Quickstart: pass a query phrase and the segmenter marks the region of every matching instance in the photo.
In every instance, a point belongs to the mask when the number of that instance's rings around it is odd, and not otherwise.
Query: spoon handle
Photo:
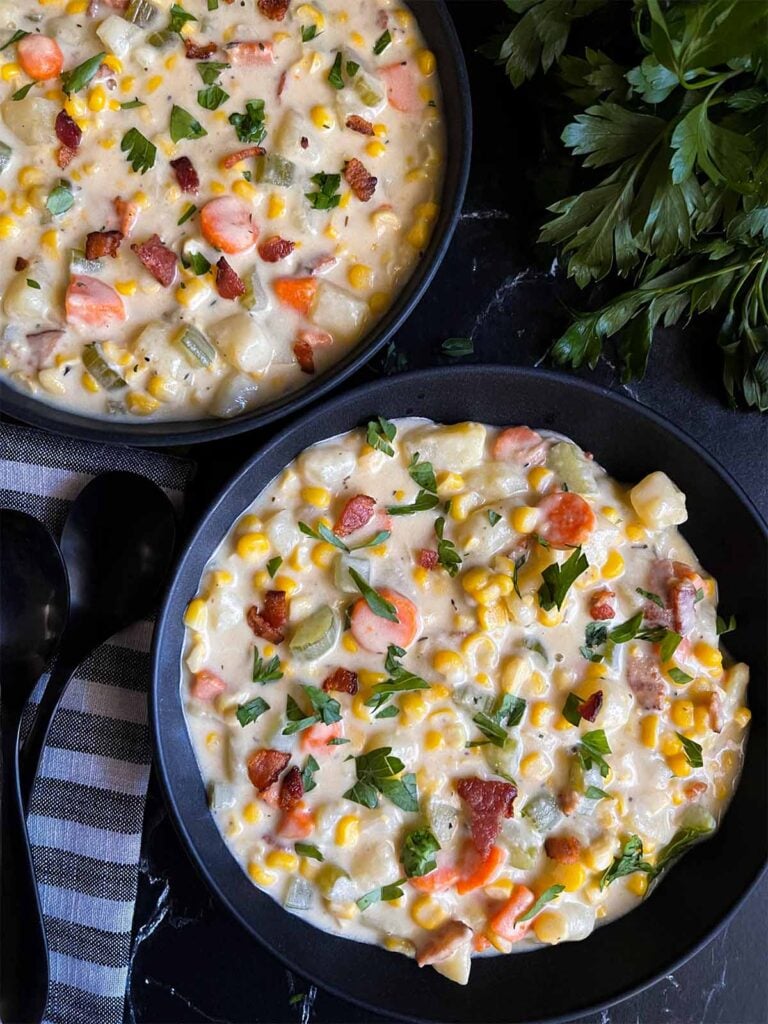
[[[0,862],[0,1014],[5,1024],[35,1024],[42,1020],[47,1001],[49,984],[48,950],[19,785],[19,736],[20,720],[2,723],[2,759],[3,771],[1,799]]]
[[[61,698],[79,663],[80,659],[62,650],[53,667],[33,719],[32,725],[22,747],[20,762],[20,789],[23,807],[28,810],[37,773],[50,728]]]

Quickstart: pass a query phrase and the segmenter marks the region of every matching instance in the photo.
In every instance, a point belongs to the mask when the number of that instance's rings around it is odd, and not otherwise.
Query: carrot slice
[[[311,834],[314,828],[314,819],[305,802],[302,801],[289,811],[284,812],[276,830],[277,834],[284,838],[298,840],[306,838]]]
[[[295,309],[304,316],[308,315],[319,284],[315,277],[304,277],[300,278],[279,278],[273,281],[273,287],[276,295],[280,302]]]
[[[206,203],[200,213],[200,224],[202,233],[208,242],[216,248],[228,254],[242,253],[253,247],[257,240],[260,231],[253,221],[252,211],[246,205],[233,196],[221,196]]]
[[[447,890],[457,883],[460,877],[459,872],[454,865],[446,865],[435,869],[427,875],[411,878],[410,883],[417,890],[427,893],[439,893]]]
[[[300,741],[302,750],[316,753],[326,751],[330,740],[343,737],[343,724],[340,720],[328,725],[320,723],[311,726],[302,732]]]
[[[381,68],[380,73],[385,82],[389,104],[396,109],[403,112],[417,112],[423,109],[425,104],[419,93],[417,77],[413,66],[406,62],[400,62]]]
[[[65,296],[65,310],[67,322],[72,325],[85,328],[108,329],[125,320],[126,312],[121,298],[115,290],[100,280],[86,275],[76,275],[72,277]]]
[[[491,947],[490,941],[481,933],[475,933],[473,940],[473,947],[476,952],[483,952]]]
[[[527,935],[531,922],[516,923],[517,918],[528,910],[533,904],[535,900],[534,894],[527,886],[517,885],[509,898],[495,915],[489,919],[489,926],[495,935],[511,943],[519,941]]]
[[[195,674],[190,690],[192,696],[201,700],[210,700],[222,692],[226,687],[224,680],[214,673],[206,669]]]
[[[363,598],[356,602],[350,618],[351,631],[358,643],[368,651],[379,653],[385,653],[390,645],[406,648],[412,644],[421,629],[420,615],[415,604],[403,595],[388,588],[381,588],[378,593],[394,606],[398,622],[393,622],[374,613]]]
[[[546,455],[546,444],[540,435],[526,426],[517,426],[504,429],[496,438],[492,447],[492,455],[495,460],[506,461],[513,461],[526,466],[538,465],[544,462]]]
[[[28,76],[38,81],[48,80],[57,77],[61,74],[64,63],[63,53],[55,40],[47,36],[31,34],[17,42],[17,57],[20,65]]]
[[[584,498],[573,492],[558,492],[545,497],[541,502],[539,507],[543,521],[539,529],[540,535],[555,548],[566,548],[581,545],[587,540],[596,523],[594,512]]]
[[[466,872],[463,872],[456,885],[456,891],[460,896],[482,887],[492,881],[496,876],[506,860],[506,851],[500,846],[494,845],[484,859],[478,860],[473,846],[470,851],[467,860]]]

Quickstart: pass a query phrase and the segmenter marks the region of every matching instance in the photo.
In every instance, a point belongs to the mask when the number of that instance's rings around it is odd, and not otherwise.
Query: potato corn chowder
[[[396,0],[323,0],[317,4],[286,0],[54,0],[17,0],[0,6],[0,112],[0,371],[16,387],[88,415],[177,419],[234,415],[292,390],[342,357],[372,327],[404,285],[429,241],[441,194],[443,131],[436,64],[410,11]]]
[[[565,438],[519,426],[501,430],[470,422],[448,426],[417,419],[377,422],[307,449],[258,496],[215,552],[185,613],[187,631],[182,686],[188,726],[216,820],[230,849],[259,887],[321,929],[404,953],[465,984],[473,955],[583,939],[598,925],[635,907],[670,863],[716,828],[737,784],[750,712],[745,705],[748,668],[724,662],[718,639],[717,590],[676,527],[687,518],[685,497],[665,474],[655,471],[628,490],[609,477],[590,455]]]

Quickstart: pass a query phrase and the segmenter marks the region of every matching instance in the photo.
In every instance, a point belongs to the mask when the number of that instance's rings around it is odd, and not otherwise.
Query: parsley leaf
[[[373,46],[373,52],[375,55],[379,55],[391,44],[392,40],[391,33],[387,30],[378,37]]]
[[[169,28],[171,32],[179,33],[184,25],[189,22],[198,20],[196,17],[190,14],[180,5],[174,3],[170,10],[170,15]]]
[[[678,685],[684,685],[692,681],[693,677],[676,666],[669,668],[668,673],[671,679]]]
[[[349,567],[348,572],[370,609],[375,615],[393,622],[399,622],[396,606],[384,598],[372,587],[366,581],[354,568]]]
[[[609,794],[603,790],[593,785],[590,785],[585,788],[584,796],[588,799],[592,800],[609,799]]]
[[[19,101],[23,100],[37,83],[33,81],[28,83],[12,94],[11,99],[13,101]]]
[[[182,256],[182,263],[186,269],[191,269],[196,276],[202,276],[210,271],[211,265],[204,255],[198,252],[191,252]]]
[[[255,721],[269,709],[270,705],[260,697],[256,697],[245,703],[237,705],[236,716],[241,726],[244,726]]]
[[[403,896],[402,884],[407,880],[403,878],[370,891],[357,900],[356,904],[361,912],[365,910],[374,903],[382,901],[388,901],[398,899]]]
[[[713,830],[715,826],[714,819],[694,827],[690,826],[679,829],[668,843],[657,854],[653,875],[655,878],[688,850],[692,846]]]
[[[229,69],[231,65],[225,62],[211,61],[203,61],[196,64],[197,69],[204,84],[209,85],[215,84],[220,74],[225,70]]]
[[[598,769],[602,778],[607,778],[610,768],[603,755],[611,754],[611,749],[603,729],[582,734],[580,743],[577,749],[577,755],[582,768],[587,771],[594,766]]]
[[[489,509],[487,514],[490,525],[493,529],[501,519],[501,515],[495,511],[491,509]],[[515,563],[515,568],[517,568],[517,563]]]
[[[452,337],[443,341],[441,347],[441,351],[446,355],[451,357],[458,358],[474,354],[474,344],[471,338],[459,337]]]
[[[437,867],[435,855],[441,848],[440,844],[430,829],[426,827],[409,832],[404,841],[401,853],[401,861],[407,878],[420,877],[432,871]]]
[[[579,545],[572,553],[566,561],[561,565],[554,563],[548,566],[542,573],[543,582],[538,592],[540,606],[546,611],[556,608],[560,609],[570,588],[577,578],[589,568],[589,564]]]
[[[437,495],[421,489],[413,502],[407,505],[396,505],[387,507],[388,514],[393,515],[408,515],[433,509],[439,504],[439,499]]]
[[[536,916],[543,908],[548,903],[552,901],[564,891],[565,886],[561,884],[556,884],[547,888],[536,900],[530,909],[515,919],[515,924],[519,924],[530,920]]]
[[[366,441],[369,446],[381,452],[390,457],[394,457],[394,450],[391,444],[396,435],[396,428],[394,424],[383,417],[379,416],[374,420],[369,421],[367,425],[366,436]]]
[[[345,552],[350,552],[348,546],[331,530],[322,523],[319,524],[317,530],[315,530],[305,523],[300,520],[297,525],[300,531],[307,536],[319,541],[323,541],[336,547]]]
[[[636,587],[636,592],[662,609],[666,608],[664,602],[658,594],[645,590],[639,587]]]
[[[417,812],[419,808],[415,775],[408,773],[403,774],[405,764],[398,758],[391,755],[391,747],[382,747],[358,756],[354,758],[357,777],[356,784],[343,794],[345,798],[361,804],[371,809],[378,807],[380,793],[404,811]]]
[[[283,560],[281,556],[275,556],[266,563],[266,568],[270,578],[274,578],[276,573],[282,564]]]
[[[450,577],[456,576],[462,564],[462,559],[455,547],[453,542],[443,538],[445,522],[444,517],[439,517],[435,522],[435,532],[438,539],[437,552],[439,564],[445,569]]]
[[[653,876],[654,869],[650,864],[642,860],[643,852],[642,840],[634,834],[625,843],[620,853],[613,861],[603,874],[600,880],[600,890],[604,889],[618,878],[641,871]]]
[[[235,129],[239,141],[248,144],[259,145],[266,136],[264,101],[260,99],[246,101],[246,108],[244,113],[234,113],[229,116],[228,121]]]
[[[302,42],[309,42],[317,36],[317,25],[313,24],[301,27],[301,34]]]
[[[186,208],[177,222],[177,226],[180,226],[187,222],[197,211],[197,206],[193,204],[189,204]]]
[[[319,771],[320,765],[311,753],[307,758],[301,773],[302,786],[305,793],[315,789],[317,784],[314,779],[314,774]]]
[[[60,184],[51,191],[46,200],[46,207],[53,216],[59,216],[71,209],[74,204],[74,197],[70,187],[64,184]]]
[[[408,465],[408,471],[411,478],[421,489],[433,493],[437,493],[437,483],[432,463],[419,461],[419,453],[415,452]]]
[[[11,36],[0,48],[0,52],[1,52],[30,34],[29,32],[19,29],[14,32]]]
[[[152,143],[135,128],[131,128],[124,136],[121,142],[121,151],[125,152],[133,170],[142,174],[154,167],[157,151],[156,146]]]
[[[66,95],[80,91],[94,78],[106,54],[103,50],[69,71],[61,74],[61,88]]]
[[[702,745],[678,732],[676,734],[683,746],[683,750],[686,760],[691,767],[695,768],[699,768],[703,766]]]
[[[323,855],[316,845],[302,842],[294,842],[294,848],[296,853],[302,856],[321,862],[325,861]]]
[[[332,66],[327,77],[329,84],[335,89],[340,90],[344,88],[344,83],[341,70],[342,66],[342,52],[337,52]]]
[[[286,715],[288,719],[288,723],[282,731],[282,735],[292,735],[313,725],[321,723],[327,725],[341,720],[341,712],[339,702],[329,696],[325,691],[309,684],[302,684],[302,688],[309,699],[313,709],[313,714],[307,714],[290,694],[287,698]]]
[[[269,682],[277,681],[283,677],[283,673],[280,667],[280,663],[279,656],[275,655],[269,661],[265,663],[259,653],[258,648],[254,648],[254,657],[252,671],[252,682],[265,684]]]
[[[365,702],[366,706],[376,709],[381,708],[391,696],[397,693],[408,692],[429,688],[429,684],[424,679],[402,667],[397,659],[405,655],[403,648],[389,645],[385,666],[389,675],[387,679],[373,686],[369,697]],[[397,712],[397,708],[393,711],[387,709],[386,713],[381,711],[376,717],[393,717]]]
[[[173,142],[175,143],[184,139],[197,139],[206,136],[207,132],[195,118],[180,106],[174,104],[171,111],[170,122],[170,136]]]
[[[197,92],[197,101],[199,105],[206,109],[213,111],[215,110],[229,99],[229,94],[217,84],[213,84]]]
[[[144,102],[135,97],[132,101],[120,102],[120,109],[136,109],[146,105]]]
[[[717,615],[716,622],[716,631],[718,636],[721,636],[733,631],[737,628],[735,616],[731,614],[727,621],[719,615]]]
[[[328,210],[336,208],[339,204],[341,198],[339,190],[342,177],[338,174],[328,174],[323,171],[310,177],[311,182],[317,186],[317,191],[305,193],[305,196],[314,210]]]
[[[473,721],[484,736],[494,745],[501,748],[506,747],[510,740],[507,730],[518,725],[522,719],[526,706],[526,700],[510,694],[505,694],[496,701],[489,713],[480,712],[473,716]]]

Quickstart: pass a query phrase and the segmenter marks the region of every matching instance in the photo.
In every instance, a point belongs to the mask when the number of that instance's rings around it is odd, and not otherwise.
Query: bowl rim
[[[265,949],[287,967],[339,998],[391,1019],[422,1024],[434,1024],[436,1019],[383,1008],[372,1001],[351,994],[310,967],[301,966],[258,932],[234,900],[223,893],[193,841],[170,783],[168,761],[161,739],[161,719],[163,712],[158,699],[158,682],[165,636],[177,587],[189,554],[201,543],[209,545],[211,554],[222,538],[216,538],[213,548],[206,540],[206,528],[219,507],[261,460],[268,458],[274,449],[286,443],[291,435],[306,428],[308,420],[317,425],[339,405],[369,398],[371,390],[395,380],[416,386],[427,385],[439,386],[463,373],[494,379],[506,374],[523,384],[527,381],[551,381],[582,392],[587,397],[599,397],[647,418],[660,428],[670,432],[697,454],[733,492],[750,516],[768,546],[768,522],[751,498],[725,467],[685,430],[654,410],[609,388],[567,374],[534,368],[492,364],[475,364],[467,366],[450,366],[421,369],[385,378],[372,385],[364,385],[339,393],[293,422],[278,436],[272,437],[255,451],[217,493],[200,515],[174,567],[155,626],[152,648],[149,708],[156,767],[166,806],[175,829],[195,867],[216,898],[249,934]],[[585,1014],[600,1012],[641,993],[666,975],[679,969],[713,940],[728,924],[768,872],[768,855],[721,918],[693,945],[673,961],[658,970],[651,970],[630,988],[619,991],[598,1003],[585,1003],[565,1013],[535,1018],[539,1024],[563,1024]]]
[[[293,414],[326,395],[361,367],[383,347],[403,325],[421,301],[445,257],[461,215],[470,171],[473,131],[471,92],[467,67],[460,40],[445,0],[407,0],[418,21],[420,10],[430,9],[435,12],[437,27],[451,58],[440,67],[440,81],[453,80],[458,101],[458,117],[454,118],[459,145],[455,149],[454,189],[448,194],[448,174],[444,175],[439,215],[427,248],[400,289],[392,305],[345,356],[299,388],[232,419],[219,418],[146,421],[118,421],[82,415],[66,407],[42,401],[13,387],[0,377],[0,413],[38,428],[86,440],[130,446],[165,447],[210,442],[260,428]]]

